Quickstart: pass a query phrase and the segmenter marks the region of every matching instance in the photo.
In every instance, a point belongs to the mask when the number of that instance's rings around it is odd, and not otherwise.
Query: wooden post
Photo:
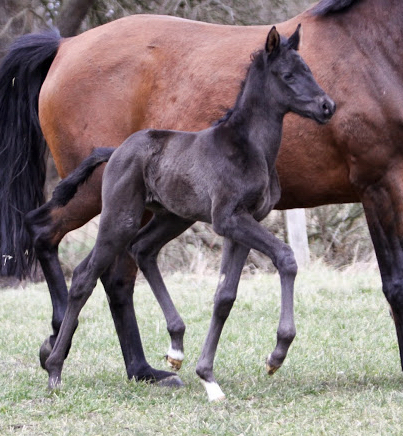
[[[293,250],[298,266],[302,268],[308,265],[310,257],[307,233],[306,226],[306,218],[304,209],[291,209],[286,211],[286,222],[288,238],[288,242]]]

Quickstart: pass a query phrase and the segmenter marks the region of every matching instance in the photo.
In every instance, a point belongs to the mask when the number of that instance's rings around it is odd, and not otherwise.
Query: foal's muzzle
[[[326,123],[331,119],[334,114],[336,110],[336,105],[334,101],[328,96],[326,94],[323,96],[319,97],[319,105],[321,114],[320,115],[320,119],[317,120],[322,123]]]

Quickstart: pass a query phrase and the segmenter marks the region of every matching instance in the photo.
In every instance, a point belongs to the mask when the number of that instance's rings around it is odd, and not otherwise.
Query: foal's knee
[[[75,283],[73,281],[68,296],[68,301],[71,303],[81,302],[83,301],[85,302],[90,296],[96,284],[96,281],[92,283],[87,282]]]
[[[276,267],[282,274],[294,277],[296,276],[298,269],[297,262],[296,262],[293,250],[287,245],[284,245],[280,253],[277,254]]]
[[[106,294],[107,292],[109,304],[114,307],[124,306],[132,299],[137,271],[137,267],[134,262],[131,256],[127,254],[127,256],[118,258],[101,276],[101,280],[104,286]]]

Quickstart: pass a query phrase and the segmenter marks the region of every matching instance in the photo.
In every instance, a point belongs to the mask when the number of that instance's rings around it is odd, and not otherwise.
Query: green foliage
[[[16,435],[141,435],[256,435],[341,436],[401,435],[402,378],[394,329],[382,292],[378,271],[372,267],[336,271],[316,263],[296,277],[296,310],[297,336],[284,365],[273,377],[267,377],[263,361],[274,345],[279,312],[279,279],[277,275],[262,274],[248,275],[242,278],[236,303],[224,330],[215,362],[215,375],[228,398],[225,402],[210,404],[194,370],[208,326],[217,278],[215,274],[175,274],[166,281],[175,302],[187,325],[185,346],[186,358],[180,374],[187,387],[176,390],[127,381],[118,343],[102,287],[98,286],[83,310],[70,355],[65,364],[62,389],[57,395],[46,393],[47,374],[39,368],[37,353],[42,340],[49,334],[50,302],[46,286],[42,284],[23,289],[1,291],[0,322],[0,430],[1,436]],[[141,278],[135,293],[135,304],[147,357],[153,366],[164,368],[163,356],[168,346],[168,339],[162,314],[146,283]]]

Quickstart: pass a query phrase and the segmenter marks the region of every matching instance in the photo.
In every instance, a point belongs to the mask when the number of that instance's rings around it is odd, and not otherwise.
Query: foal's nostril
[[[334,102],[330,100],[325,100],[322,105],[323,112],[325,116],[330,118],[334,113],[336,108],[336,106]]]

